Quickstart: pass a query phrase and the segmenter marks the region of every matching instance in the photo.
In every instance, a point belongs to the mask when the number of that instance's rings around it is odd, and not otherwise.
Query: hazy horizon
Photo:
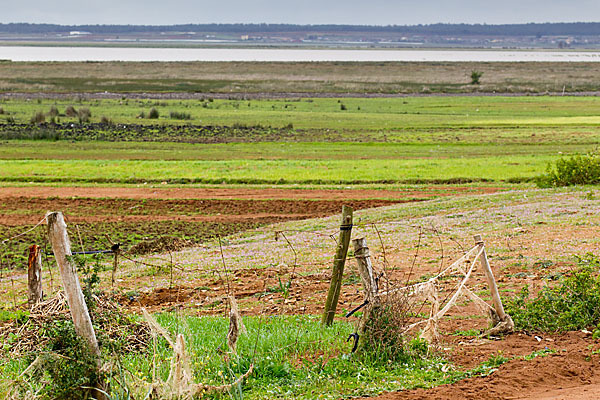
[[[237,0],[223,0],[218,3],[206,1],[176,0],[147,0],[144,4],[131,0],[110,0],[83,2],[79,0],[63,0],[51,3],[39,0],[25,0],[4,8],[1,23],[44,23],[66,25],[122,24],[127,25],[163,25],[229,23],[337,24],[362,25],[410,25],[444,23],[490,24],[511,24],[557,22],[598,22],[600,14],[600,3],[596,0],[508,0],[485,5],[479,0],[428,0],[416,3],[412,1],[401,0],[391,4],[384,0],[373,0],[367,4],[361,0],[348,0],[342,5],[330,0],[306,0],[301,2],[266,0],[245,1]]]

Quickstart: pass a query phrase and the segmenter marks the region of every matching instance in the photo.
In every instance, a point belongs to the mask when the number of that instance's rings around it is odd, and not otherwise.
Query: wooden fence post
[[[98,370],[102,365],[101,354],[89,313],[76,271],[75,267],[70,259],[72,255],[70,242],[66,228],[67,228],[62,212],[48,212],[46,215],[49,239],[60,271],[65,293],[70,310],[76,333],[83,338],[91,350],[97,356]],[[96,384],[98,390],[95,398],[99,400],[106,400],[104,393],[107,389],[107,384],[100,378]]]
[[[113,265],[113,269],[111,275],[111,286],[114,286],[116,271],[117,273],[118,263],[118,259],[120,250],[118,244],[113,244],[111,249],[113,252],[114,256]]]
[[[354,253],[357,263],[359,273],[365,292],[365,298],[364,303],[366,303],[362,318],[358,328],[358,332],[361,336],[364,331],[367,322],[374,307],[377,307],[379,302],[378,293],[379,290],[377,282],[374,278],[373,268],[370,257],[369,249],[365,238],[359,238],[353,240]]]
[[[353,209],[348,206],[343,206],[342,211],[342,217],[339,238],[333,265],[333,268],[330,286],[325,304],[325,308],[322,319],[323,324],[329,325],[333,322],[340,294],[342,278],[348,249],[350,241],[353,218]]]
[[[506,315],[502,302],[500,298],[496,282],[488,260],[483,241],[480,234],[474,236],[475,243],[482,250],[479,259],[485,273],[487,282],[489,287],[494,308],[498,317],[500,321],[504,320]]]
[[[99,356],[100,354],[99,348],[86,303],[75,268],[70,259],[72,255],[70,243],[63,215],[61,212],[50,212],[46,215],[48,227],[49,238],[60,272],[67,300],[75,327],[76,332],[86,341],[93,353]]]
[[[42,272],[42,263],[40,247],[37,245],[33,245],[29,247],[28,268],[28,301],[30,308],[43,299]]]

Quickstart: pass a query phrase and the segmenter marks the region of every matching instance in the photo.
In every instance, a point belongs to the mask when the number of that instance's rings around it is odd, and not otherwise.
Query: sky
[[[2,0],[7,3],[2,8],[0,19],[2,23],[16,22],[49,23],[70,25],[83,24],[133,24],[164,25],[194,23],[264,23],[406,25],[441,23],[481,23],[494,24],[540,22],[600,22],[600,0],[397,0],[393,1],[377,0],[145,0],[18,0]]]

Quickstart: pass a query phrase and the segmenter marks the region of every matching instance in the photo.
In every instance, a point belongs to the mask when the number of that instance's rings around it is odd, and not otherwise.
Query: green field
[[[6,182],[101,183],[124,184],[136,183],[209,184],[333,184],[495,182],[527,182],[545,171],[546,165],[562,155],[588,152],[600,144],[600,99],[593,97],[422,97],[412,98],[265,100],[177,100],[161,101],[139,100],[3,100],[0,118],[0,139],[37,137],[52,140],[3,140],[0,144],[0,180]],[[69,105],[91,111],[91,123],[80,123],[77,118],[63,115]],[[53,123],[29,124],[29,119],[37,112],[48,113],[52,106],[58,111]],[[159,111],[158,119],[136,118],[142,111],[146,113],[153,107]],[[170,118],[170,112],[190,113],[190,120],[182,121]],[[103,116],[111,120],[110,124],[97,123]]]
[[[285,100],[163,100],[159,101],[130,99],[118,100],[45,99],[31,100],[3,100],[0,104],[4,112],[0,117],[0,122],[12,120],[17,123],[28,123],[35,112],[48,113],[53,105],[62,115],[70,104],[77,109],[88,108],[92,114],[91,122],[99,122],[104,115],[115,123],[134,124],[162,124],[231,126],[235,124],[254,126],[286,127],[291,123],[296,130],[333,130],[339,132],[353,133],[345,138],[353,141],[380,140],[387,134],[386,140],[406,142],[426,140],[436,142],[457,139],[451,135],[457,131],[458,140],[473,141],[477,142],[515,139],[530,140],[524,133],[536,133],[542,136],[534,141],[546,140],[578,133],[586,137],[595,130],[600,122],[600,98],[594,97],[451,97],[382,98],[344,98],[334,99],[324,98]],[[170,111],[190,113],[191,119],[182,121],[169,118]],[[152,107],[156,108],[161,116],[157,119],[138,118],[141,112],[148,113]],[[56,121],[74,123],[78,118],[58,115]]]

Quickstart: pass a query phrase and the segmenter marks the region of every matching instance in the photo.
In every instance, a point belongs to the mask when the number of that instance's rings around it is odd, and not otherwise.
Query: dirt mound
[[[180,238],[165,236],[157,239],[144,241],[135,245],[130,248],[129,253],[136,255],[141,255],[153,253],[161,253],[177,251],[181,250],[186,247],[190,247],[194,245],[194,242]]]

